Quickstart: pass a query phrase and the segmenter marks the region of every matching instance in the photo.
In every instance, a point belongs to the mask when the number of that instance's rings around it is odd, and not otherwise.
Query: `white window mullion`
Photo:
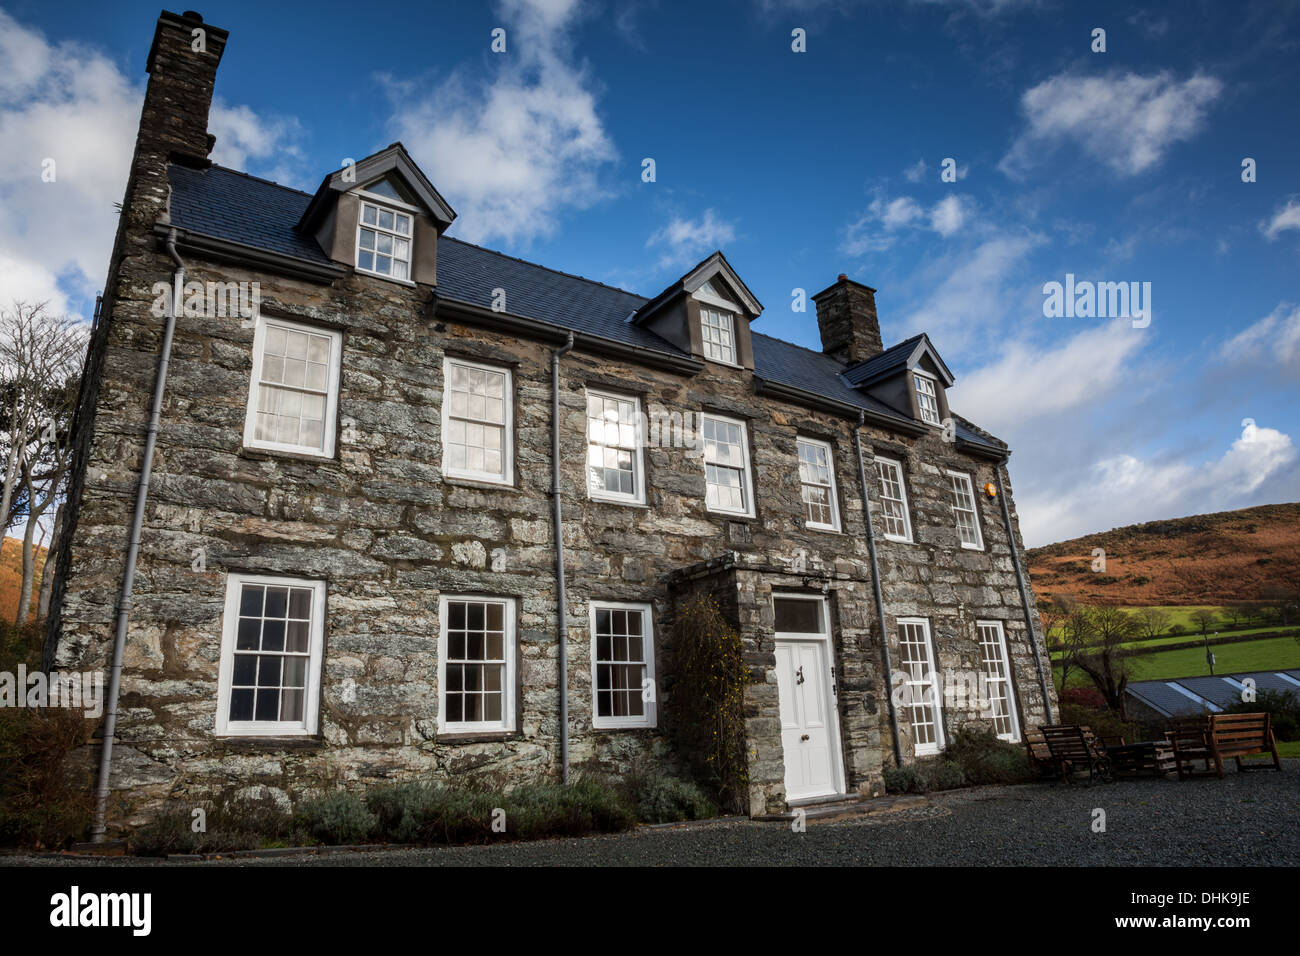
[[[880,483],[881,509],[885,525],[885,537],[891,540],[903,542],[911,542],[912,536],[905,484],[900,462],[877,456],[874,461],[878,479]]]
[[[500,484],[513,484],[513,419],[511,374],[509,370],[448,357],[444,362],[444,383],[442,409],[443,475]]]
[[[595,601],[590,603],[590,619],[593,705],[593,726],[598,729],[608,729],[656,726],[655,694],[645,694],[646,687],[653,687],[655,678],[652,611],[650,605]]]
[[[971,478],[966,474],[951,470],[947,472],[950,482],[953,504],[955,524],[961,547],[974,550],[983,550],[983,544]]]
[[[253,363],[244,429],[244,446],[251,448],[290,452],[329,458],[334,452],[342,337],[340,332],[258,315],[254,330]]]
[[[923,421],[930,424],[940,425],[940,418],[935,383],[933,379],[919,373],[913,373],[915,384],[918,406]]]
[[[514,600],[506,598],[443,595],[439,602],[439,731],[445,733],[511,731],[516,728],[516,633]]]
[[[939,676],[934,665],[928,620],[921,618],[900,618],[898,622],[901,665],[906,674],[906,711],[910,719],[915,755],[920,756],[937,754],[944,746]]]
[[[1016,743],[1020,738],[1004,628],[1000,621],[976,621],[979,639],[989,708],[987,714],[994,724],[994,731],[1000,738]]]
[[[752,492],[750,487],[749,454],[745,422],[704,413],[701,417],[701,438],[703,442],[706,477],[706,506],[709,511],[752,516],[754,512]]]
[[[823,441],[801,437],[796,440],[805,523],[807,527],[822,530],[839,531],[839,519],[834,472],[833,453],[830,445]]]
[[[591,498],[644,504],[645,493],[642,452],[643,440],[639,400],[588,389],[587,396],[587,479],[589,494]]]

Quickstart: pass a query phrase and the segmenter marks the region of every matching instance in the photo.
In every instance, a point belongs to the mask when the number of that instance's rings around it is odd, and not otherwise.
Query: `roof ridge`
[[[535,268],[572,279],[621,293],[645,301],[650,301],[646,297],[638,293],[575,274],[569,273],[496,250],[460,239],[455,236],[440,236],[440,241],[450,241]]]
[[[311,198],[314,194],[261,177],[253,175],[245,171],[239,170],[213,163],[209,168],[217,169],[255,181],[260,182],[287,191]]]

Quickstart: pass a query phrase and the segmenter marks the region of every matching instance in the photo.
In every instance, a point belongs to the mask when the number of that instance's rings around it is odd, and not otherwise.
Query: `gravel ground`
[[[629,834],[479,847],[428,848],[181,863],[186,866],[604,866],[720,865],[724,866],[1003,865],[1073,865],[1300,866],[1300,766],[1288,760],[1283,773],[1265,772],[1186,781],[1130,780],[1089,788],[1047,784],[1012,787],[984,787],[933,795],[925,804],[853,819],[809,823],[801,834],[785,824],[742,821],[640,830]],[[54,857],[0,856],[0,865],[168,865],[165,861],[120,858],[88,861]],[[1105,832],[1092,832],[1096,808],[1105,810]]]

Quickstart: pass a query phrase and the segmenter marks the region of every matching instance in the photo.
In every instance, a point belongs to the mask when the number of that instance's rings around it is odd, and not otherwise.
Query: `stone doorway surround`
[[[801,554],[786,559],[732,551],[676,572],[668,580],[675,610],[702,594],[714,597],[727,620],[740,631],[744,660],[751,674],[744,697],[749,784],[748,811],[752,818],[788,812],[777,677],[775,617],[772,592],[824,596],[830,621],[829,653],[837,676],[841,761],[847,794],[877,795],[883,793],[882,769],[889,738],[879,648],[869,566],[841,560],[832,568]]]

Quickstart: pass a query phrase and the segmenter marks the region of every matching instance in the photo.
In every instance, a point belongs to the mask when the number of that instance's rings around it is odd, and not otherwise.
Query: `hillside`
[[[15,616],[22,578],[22,540],[5,536],[0,553],[0,621],[12,622]],[[39,582],[46,552],[44,548],[36,547],[36,580],[33,586],[32,609],[36,608],[39,595]]]
[[[1038,596],[1071,596],[1084,603],[1131,606],[1215,604],[1266,599],[1269,588],[1283,587],[1300,591],[1300,502],[1135,524],[1027,551],[1032,583]],[[1093,548],[1105,550],[1105,573],[1091,571]]]

